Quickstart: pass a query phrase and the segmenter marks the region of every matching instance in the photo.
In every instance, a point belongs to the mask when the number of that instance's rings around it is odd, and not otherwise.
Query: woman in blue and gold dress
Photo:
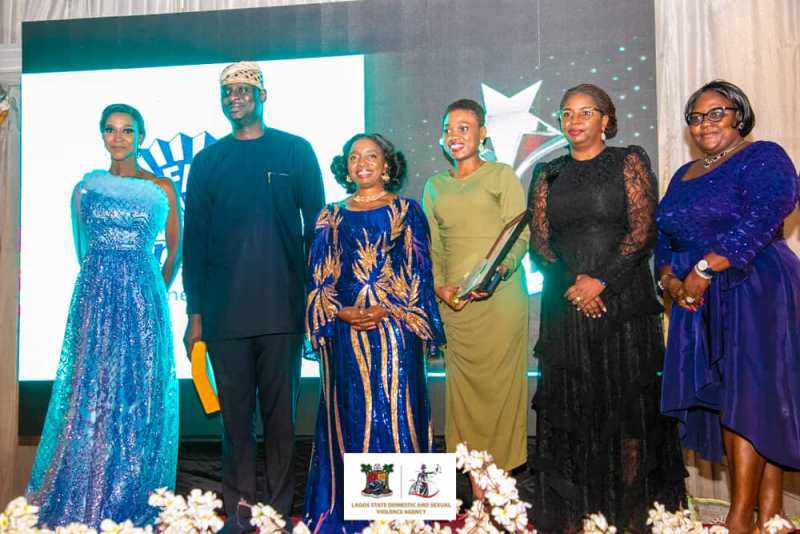
[[[425,357],[444,343],[442,324],[435,301],[429,247],[429,227],[419,204],[393,194],[402,186],[406,173],[405,159],[388,140],[377,134],[358,134],[348,141],[330,166],[337,179],[352,195],[347,200],[325,206],[318,218],[310,258],[306,332],[320,362],[322,389],[305,501],[306,516],[315,532],[356,532],[366,527],[364,523],[343,521],[343,453],[348,452],[432,452],[432,435],[427,394]]]
[[[29,501],[40,507],[40,524],[52,527],[77,522],[98,528],[103,519],[131,520],[137,525],[151,523],[158,511],[147,504],[150,492],[161,487],[174,488],[178,441],[178,394],[166,289],[179,267],[180,221],[177,198],[171,180],[155,177],[136,166],[137,151],[146,131],[140,112],[126,104],[112,104],[103,111],[100,123],[103,140],[112,160],[110,170],[89,172],[76,186],[72,198],[74,243],[81,266],[70,305],[62,351],[42,435],[26,494]],[[160,270],[153,251],[155,237],[165,231],[168,255]]]

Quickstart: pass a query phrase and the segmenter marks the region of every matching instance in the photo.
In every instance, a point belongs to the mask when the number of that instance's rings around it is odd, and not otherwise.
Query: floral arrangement
[[[515,480],[494,464],[492,456],[484,451],[470,451],[463,442],[456,448],[456,466],[473,479],[483,493],[483,498],[475,500],[465,516],[463,527],[454,530],[439,523],[430,524],[419,520],[376,520],[363,530],[361,534],[491,534],[505,532],[526,532],[535,534],[536,530],[529,530],[527,511],[531,505],[520,500]],[[213,492],[205,492],[194,488],[186,498],[162,488],[152,493],[148,501],[150,505],[161,510],[154,525],[137,527],[130,521],[118,523],[106,518],[98,530],[78,523],[57,527],[53,530],[37,528],[39,508],[30,504],[22,497],[13,500],[0,515],[0,534],[209,534],[219,531],[224,525],[217,512],[223,504]],[[725,534],[729,531],[723,526],[704,527],[688,510],[669,512],[657,501],[646,520],[653,534]],[[251,524],[263,534],[311,534],[310,529],[302,522],[297,523],[290,531],[286,529],[286,520],[271,507],[263,504],[251,505]],[[588,515],[583,523],[583,534],[617,534],[617,529],[600,513]],[[764,530],[770,534],[794,528],[792,524],[777,514],[764,525]],[[242,501],[240,506],[250,506]]]
[[[654,508],[650,510],[647,524],[651,526],[653,534],[728,534],[728,529],[720,525],[713,525],[707,528],[699,521],[692,518],[690,510],[680,510],[673,513],[666,511],[664,505],[654,502]],[[794,530],[794,526],[780,515],[776,515],[762,526],[768,534],[776,534],[784,529]]]
[[[483,492],[483,499],[474,501],[466,516],[463,532],[528,532],[527,510],[532,506],[520,500],[515,480],[494,464],[492,456],[484,451],[470,451],[463,442],[456,447],[456,467],[471,476]]]

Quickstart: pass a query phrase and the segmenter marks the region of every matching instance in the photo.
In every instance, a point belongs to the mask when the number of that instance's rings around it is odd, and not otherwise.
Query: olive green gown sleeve
[[[524,191],[519,179],[510,167],[504,167],[499,176],[501,188],[501,197],[500,201],[501,217],[505,224],[512,220],[526,209]],[[502,264],[507,268],[507,276],[514,272],[519,266],[527,250],[527,246],[529,238],[529,229],[526,227],[517,240]]]
[[[424,188],[422,205],[430,230],[430,251],[434,283],[434,287],[440,287],[444,285],[445,278],[443,252],[443,248],[439,226],[437,221],[433,212],[433,184],[429,179]]]

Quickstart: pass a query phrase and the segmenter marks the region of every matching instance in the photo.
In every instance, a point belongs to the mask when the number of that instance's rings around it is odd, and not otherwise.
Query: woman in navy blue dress
[[[757,532],[757,527],[782,510],[782,478],[784,470],[800,468],[800,261],[783,240],[783,220],[797,204],[798,176],[786,152],[775,143],[761,141],[750,143],[745,140],[756,119],[746,95],[732,83],[717,80],[703,86],[688,100],[685,115],[691,137],[706,157],[685,164],[676,172],[657,210],[658,238],[655,263],[660,284],[673,301],[663,379],[662,412],[679,419],[683,445],[698,452],[703,457],[718,463],[725,452],[732,482],[732,504],[725,524],[733,534]],[[758,525],[753,525],[753,511],[758,506]]]
[[[443,328],[435,298],[429,247],[429,229],[420,205],[395,194],[406,178],[405,158],[384,138],[377,134],[359,134],[350,139],[330,167],[337,179],[352,195],[345,200],[327,205],[319,214],[309,260],[309,289],[306,318],[306,333],[319,358],[322,389],[305,501],[306,514],[314,533],[360,532],[367,523],[343,520],[343,453],[416,453],[433,452],[426,378],[425,356],[444,343]]]

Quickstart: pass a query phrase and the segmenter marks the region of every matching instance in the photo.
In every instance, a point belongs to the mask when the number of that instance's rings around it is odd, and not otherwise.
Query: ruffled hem
[[[571,527],[578,531],[581,518],[589,511],[601,509],[618,525],[634,531],[643,530],[648,508],[654,499],[674,507],[681,505],[685,493],[683,481],[685,474],[675,423],[659,413],[660,372],[663,355],[660,348],[662,339],[659,318],[645,312],[592,331],[594,341],[574,347],[575,338],[587,339],[587,331],[573,332],[571,336],[560,336],[546,345],[537,346],[543,377],[532,403],[537,416],[537,443],[528,463],[534,472],[533,493],[537,498],[532,504],[536,527],[541,532],[566,532]],[[628,441],[636,443],[638,468],[632,483],[625,487],[622,476],[629,465],[623,453]],[[575,312],[569,312],[589,330],[597,326]],[[545,359],[539,351],[546,348],[552,351]]]

